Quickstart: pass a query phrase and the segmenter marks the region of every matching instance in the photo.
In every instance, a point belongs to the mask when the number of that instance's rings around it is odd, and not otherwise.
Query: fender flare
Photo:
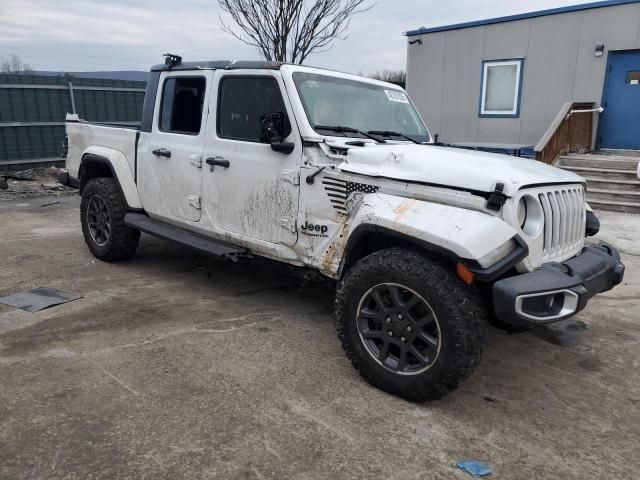
[[[463,262],[474,274],[476,279],[483,282],[493,281],[506,273],[513,268],[529,254],[529,248],[525,241],[518,235],[512,238],[516,243],[516,249],[487,268],[482,268],[476,261],[461,258],[451,251],[421,239],[413,237],[391,229],[371,224],[360,224],[352,233],[346,246],[338,274],[342,275],[345,266],[350,259],[351,254],[363,237],[371,233],[397,239],[416,246],[421,249],[440,255],[450,260],[454,263]]]
[[[143,209],[138,192],[137,187],[130,169],[130,165],[125,155],[121,152],[116,150],[103,147],[92,146],[88,148],[82,153],[78,177],[80,192],[81,194],[86,182],[86,177],[85,172],[88,165],[97,163],[108,167],[121,191],[130,210],[139,211]]]
[[[342,263],[344,264],[349,253],[354,250],[360,240],[365,236],[369,234],[379,234],[388,237],[404,241],[407,243],[413,244],[422,249],[441,255],[454,261],[458,261],[463,260],[457,255],[451,251],[422,239],[414,237],[390,228],[370,223],[364,223],[359,225],[354,229],[349,237],[345,250],[345,254]]]
[[[518,235],[516,230],[499,217],[482,212],[466,208],[378,193],[366,196],[350,222],[350,232],[340,259],[332,266],[340,276],[350,254],[364,235],[372,233],[398,239],[457,262],[462,261],[479,274],[478,278],[488,279],[514,266],[528,254],[527,245]],[[477,261],[511,240],[515,241],[516,249],[495,264],[483,269]]]

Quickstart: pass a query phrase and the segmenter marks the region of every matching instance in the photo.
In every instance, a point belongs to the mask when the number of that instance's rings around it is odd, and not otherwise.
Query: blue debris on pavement
[[[472,460],[463,460],[456,462],[455,466],[464,471],[475,477],[482,477],[487,476],[492,474],[491,468],[484,464],[480,462]]]

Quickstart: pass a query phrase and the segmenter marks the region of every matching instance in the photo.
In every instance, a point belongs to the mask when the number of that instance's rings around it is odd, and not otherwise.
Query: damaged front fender
[[[455,258],[477,262],[515,237],[517,232],[500,218],[477,211],[430,202],[377,193],[364,196],[351,214],[346,226],[332,242],[321,263],[321,269],[326,273],[338,276],[344,264],[345,252],[353,248],[358,239],[359,233],[366,229],[395,234],[399,237],[412,239],[414,243],[421,244],[432,250],[438,251]]]

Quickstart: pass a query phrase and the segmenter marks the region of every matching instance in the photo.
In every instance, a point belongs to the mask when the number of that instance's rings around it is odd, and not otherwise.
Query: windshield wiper
[[[385,137],[392,137],[394,136],[403,138],[416,144],[423,144],[423,142],[421,142],[410,137],[409,136],[399,132],[391,131],[377,131],[373,130],[368,132],[369,134],[373,135],[377,135]]]
[[[339,126],[316,125],[313,129],[317,129],[333,131],[340,133],[356,133],[373,140],[379,143],[386,143],[386,140],[374,136],[373,132],[365,132],[351,127]]]

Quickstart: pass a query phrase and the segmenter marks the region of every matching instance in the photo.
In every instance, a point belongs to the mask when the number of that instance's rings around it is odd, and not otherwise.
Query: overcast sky
[[[37,70],[76,71],[105,70],[147,70],[150,64],[162,62],[162,52],[169,51],[181,54],[186,59],[204,60],[217,59],[258,59],[257,52],[222,31],[219,26],[217,0],[0,0],[0,57],[15,53]],[[574,0],[379,0],[371,10],[352,19],[348,40],[337,40],[331,52],[312,55],[306,63],[356,73],[369,73],[383,68],[404,69],[406,56],[406,41],[402,33],[422,26],[435,26],[507,15],[581,3]]]

